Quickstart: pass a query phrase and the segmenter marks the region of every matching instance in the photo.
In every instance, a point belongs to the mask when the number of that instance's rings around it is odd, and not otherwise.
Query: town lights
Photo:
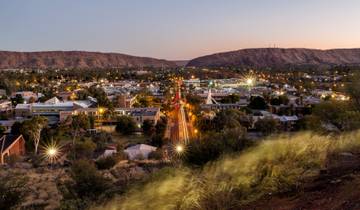
[[[103,109],[105,108],[99,108],[98,111],[100,114],[103,114],[105,110]]]

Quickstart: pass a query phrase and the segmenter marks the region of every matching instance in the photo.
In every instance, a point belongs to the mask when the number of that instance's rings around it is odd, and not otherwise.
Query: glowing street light
[[[178,154],[180,154],[184,151],[184,147],[181,145],[176,145],[175,150]]]
[[[105,110],[103,109],[105,108],[99,108],[98,110],[100,114],[103,114]]]
[[[52,141],[50,144],[43,146],[43,157],[49,161],[51,165],[59,158],[60,154],[60,148],[56,143]]]
[[[251,78],[247,78],[246,83],[248,86],[252,86],[254,82],[255,81]]]

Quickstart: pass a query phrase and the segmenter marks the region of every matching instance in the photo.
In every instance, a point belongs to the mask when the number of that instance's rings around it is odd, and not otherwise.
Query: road
[[[181,82],[180,81],[178,82],[173,102],[173,107],[174,107],[172,111],[169,115],[169,122],[168,127],[170,135],[170,139],[175,143],[187,144],[189,141],[189,126],[186,117],[186,113],[184,109],[184,102],[181,98],[181,90],[180,86]]]

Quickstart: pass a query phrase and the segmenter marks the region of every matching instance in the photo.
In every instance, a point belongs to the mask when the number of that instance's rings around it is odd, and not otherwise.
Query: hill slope
[[[279,48],[258,48],[256,49],[245,49],[234,51],[214,54],[193,59],[188,64],[188,66],[197,67],[256,67],[260,68],[269,67],[302,66],[323,66],[327,67],[337,65],[360,66],[360,49],[343,49],[321,50],[312,49],[294,48],[285,49]]]
[[[126,67],[143,67],[147,66],[158,67],[175,67],[176,63],[164,60],[145,57],[139,57],[116,53],[84,52],[86,51],[55,51],[33,52],[20,52],[0,51],[0,69],[19,68],[38,68],[42,69],[67,68],[103,68]]]

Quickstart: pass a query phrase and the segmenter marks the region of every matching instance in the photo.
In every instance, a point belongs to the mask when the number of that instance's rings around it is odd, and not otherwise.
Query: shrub
[[[151,152],[148,157],[150,159],[158,160],[162,160],[163,156],[163,151],[159,149],[158,150]]]
[[[112,156],[105,157],[100,159],[96,161],[96,165],[98,169],[103,170],[112,168],[115,164],[116,165],[119,160],[116,155],[112,155]]]
[[[19,206],[28,193],[27,184],[27,177],[21,174],[9,173],[7,174],[2,176],[0,180],[0,209],[6,210],[15,209]]]
[[[118,118],[116,126],[116,131],[122,134],[127,135],[128,135],[134,132],[136,128],[136,124],[134,120],[129,116],[122,116]]]
[[[76,197],[83,198],[95,198],[103,193],[109,187],[108,182],[97,170],[94,164],[86,160],[78,160],[73,163],[70,170],[70,176],[74,182],[67,186],[71,189],[71,191],[75,192]]]

